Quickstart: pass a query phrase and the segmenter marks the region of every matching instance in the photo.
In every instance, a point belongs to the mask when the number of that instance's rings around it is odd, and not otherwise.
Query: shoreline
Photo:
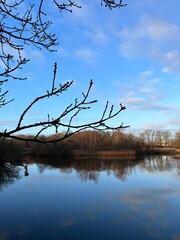
[[[76,158],[77,157],[119,157],[129,157],[133,158],[139,155],[149,155],[166,154],[173,155],[180,154],[180,149],[174,148],[139,148],[137,149],[118,150],[102,150],[90,152],[77,150],[73,150],[72,152],[67,152],[63,154],[49,154],[35,155],[38,156],[44,157],[49,156],[60,156]]]

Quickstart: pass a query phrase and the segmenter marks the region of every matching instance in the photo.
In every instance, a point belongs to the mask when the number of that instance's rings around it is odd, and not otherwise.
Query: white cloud
[[[26,54],[27,58],[28,58],[34,63],[41,63],[45,61],[45,57],[41,51],[40,50],[36,50],[37,49],[33,50],[30,51],[29,50],[27,51],[26,49]]]
[[[139,105],[136,104],[141,104],[141,106],[144,102],[144,99],[140,97],[127,97],[122,99],[121,98],[121,102],[122,102],[126,105],[130,106],[130,105],[135,107],[135,108],[139,106]]]
[[[166,129],[179,129],[180,125],[180,120],[179,116],[174,117],[176,118],[170,118],[163,121],[161,119],[160,123],[156,118],[156,122],[150,121],[146,122],[143,124],[141,126],[142,129],[152,129],[156,130],[163,129],[161,130]]]
[[[153,19],[146,16],[143,16],[141,19],[142,25],[144,28],[144,36],[146,37],[148,36],[150,40],[156,43],[165,44],[168,42],[175,42],[177,43],[180,39],[180,35],[179,33],[180,27],[176,25],[165,21]]]
[[[88,31],[87,36],[92,40],[94,44],[102,46],[106,45],[108,41],[108,36],[101,30],[95,30],[97,31],[89,32]]]
[[[11,127],[15,127],[17,123],[15,120],[0,120],[0,126],[4,128]]]
[[[180,127],[180,116],[178,116],[174,118],[170,118],[166,121],[166,125],[172,125]]]
[[[69,57],[70,53],[69,55],[68,51],[64,48],[61,47],[57,49],[57,53],[62,57]]]
[[[136,81],[132,84],[126,89],[124,97],[120,99],[120,103],[121,102],[125,105],[126,105],[129,110],[140,111],[154,111],[165,114],[171,114],[174,112],[176,113],[180,111],[180,107],[176,104],[177,105],[168,103],[166,103],[166,93],[162,90],[164,89],[164,85],[163,80],[152,75],[156,74],[148,70],[139,74]]]
[[[159,86],[162,86],[161,81],[159,78],[153,78],[149,80],[145,80],[147,81],[143,84],[143,86],[139,88],[139,92],[144,94],[148,95],[150,101],[151,98],[151,102],[153,100],[157,101],[162,95],[162,94],[159,90]]]
[[[78,59],[79,58],[87,63],[91,63],[96,62],[97,56],[97,52],[94,50],[90,48],[80,48],[75,51],[75,55]]]
[[[94,7],[88,2],[89,3],[85,3],[85,1],[78,1],[78,5],[82,7],[81,8],[75,7],[72,9],[73,12],[74,13],[68,16],[67,17],[72,20],[72,19],[74,20],[70,23],[73,24],[77,25],[76,26],[80,24],[80,25],[84,24],[88,26],[91,26],[92,22],[94,18],[94,12],[92,8]]]
[[[164,55],[162,59],[162,60],[164,63],[165,67],[163,68],[163,72],[168,73],[172,73],[174,72],[178,74],[179,76],[180,72],[180,51],[179,51],[173,50],[175,51],[171,51],[165,54]]]
[[[128,96],[124,98],[121,98],[120,101],[121,102],[128,107],[129,110],[142,111],[151,111],[166,112],[172,112],[176,110],[178,110],[176,106],[169,105],[161,103],[151,97],[142,97],[137,94],[137,96],[132,97],[128,97]],[[180,109],[179,110],[180,112]]]
[[[153,72],[150,70],[146,70],[148,71],[142,71],[144,72],[140,73],[140,76],[143,77],[151,76]]]
[[[167,73],[172,72],[180,74],[180,49],[179,45],[180,39],[180,26],[169,22],[158,19],[152,19],[154,18],[146,15],[142,15],[137,25],[132,28],[124,28],[120,35],[122,41],[120,45],[120,53],[126,58],[132,59],[133,58],[143,57],[145,58],[147,57],[155,61],[159,61],[163,66],[163,72]]]

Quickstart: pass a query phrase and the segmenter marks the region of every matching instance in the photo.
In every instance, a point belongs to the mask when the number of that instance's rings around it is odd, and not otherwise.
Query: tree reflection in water
[[[16,166],[8,162],[1,162],[0,160],[0,191],[5,187],[9,185],[14,183],[16,179],[17,180],[21,178],[20,171],[20,167],[18,166]]]
[[[78,159],[42,158],[36,159],[33,157],[25,160],[28,164],[31,177],[26,180],[21,179],[20,184],[14,184],[11,191],[4,191],[4,203],[2,200],[0,210],[1,214],[0,235],[0,239],[4,239],[7,232],[7,239],[95,239],[154,239],[178,239],[180,215],[178,214],[179,202],[179,181],[180,159],[174,156],[158,156],[152,156],[138,157],[130,159],[118,158],[114,159],[100,158],[82,158]],[[20,177],[20,171],[27,170],[22,165],[17,167],[7,163],[0,167],[1,175],[1,179],[0,186],[8,185]],[[11,200],[11,196],[15,196],[14,204],[8,204]]]
[[[114,176],[122,181],[126,181],[130,175],[132,175],[136,170],[136,166],[143,170],[146,170],[147,172],[164,171],[172,171],[180,169],[180,162],[178,157],[166,156],[159,156],[139,156],[132,159],[125,159],[121,157],[108,159],[104,158],[94,158],[96,157],[82,158],[75,159],[73,158],[68,159],[50,158],[38,158],[31,160],[29,158],[28,162],[30,163],[32,162],[37,164],[40,174],[47,170],[56,169],[58,168],[60,172],[67,175],[72,173],[72,171],[75,171],[78,177],[83,181],[93,181],[97,184],[99,177],[100,173],[104,171],[109,175],[113,174]]]
[[[149,172],[157,172],[155,171],[162,172],[166,171],[171,172],[176,171],[179,176],[180,174],[180,158],[178,155],[172,156],[168,156],[162,155],[164,156],[158,155],[154,155],[152,156],[146,156],[143,162],[141,162],[140,166],[143,170],[144,169]]]
[[[46,158],[42,157],[44,158],[37,158],[29,159],[28,162],[31,163],[36,163],[39,170],[39,173],[42,173],[47,170],[59,169],[60,172],[67,175],[72,173],[72,171],[75,171],[78,177],[83,181],[93,181],[96,183],[98,182],[99,176],[101,172],[105,172],[109,175],[112,174],[122,181],[126,181],[128,177],[128,175],[131,175],[135,166],[139,164],[143,159],[142,158],[138,158],[138,160],[134,158],[132,159],[125,159],[120,157],[116,158],[111,158],[107,159],[103,158],[98,158],[92,157],[86,158],[70,159]]]
[[[78,177],[83,181],[93,181],[96,183],[98,183],[100,173],[104,171],[109,175],[113,174],[114,176],[122,181],[126,181],[130,175],[132,175],[136,170],[136,166],[143,170],[145,170],[148,172],[153,172],[158,171],[160,172],[167,171],[171,172],[176,171],[177,174],[180,175],[180,160],[178,156],[174,157],[170,156],[155,156],[139,156],[133,159],[115,158],[109,159],[89,157],[90,158],[69,159],[39,158],[30,158],[26,160],[29,164],[36,163],[40,173],[42,173],[46,170],[56,169],[58,168],[61,173],[68,175],[75,171]],[[26,177],[29,175],[27,163],[23,164],[23,163],[18,164],[6,162],[0,162],[0,189],[4,186],[9,184],[13,184],[15,180],[21,179],[20,171],[24,168],[24,176]]]

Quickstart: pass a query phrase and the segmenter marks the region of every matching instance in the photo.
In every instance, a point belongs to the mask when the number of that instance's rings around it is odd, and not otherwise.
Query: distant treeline
[[[24,142],[13,140],[4,139],[0,139],[0,158],[14,158],[14,156],[19,157],[19,155],[28,154],[40,156],[41,155],[72,155],[75,153],[81,153],[85,155],[92,154],[99,151],[127,151],[132,152],[132,150],[144,149],[167,148],[180,148],[180,131],[173,134],[169,131],[159,131],[147,130],[138,136],[128,133],[121,131],[110,132],[90,131],[83,131],[76,134],[62,141],[55,144],[43,144],[35,142]],[[45,134],[39,137],[44,140],[48,140],[57,139],[62,133],[57,134],[45,136]],[[32,139],[31,135],[25,137],[28,137]]]

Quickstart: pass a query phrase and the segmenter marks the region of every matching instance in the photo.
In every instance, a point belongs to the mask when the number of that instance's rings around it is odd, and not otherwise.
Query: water
[[[37,165],[31,160],[30,164],[22,166],[13,166],[8,164],[0,166],[0,240],[33,239],[47,239],[51,240],[58,239],[73,240],[106,239],[138,239],[165,239],[180,240],[180,159],[174,157],[164,156],[154,156],[139,160],[128,160],[86,159],[72,160],[46,159],[46,165],[43,159],[39,159]]]

